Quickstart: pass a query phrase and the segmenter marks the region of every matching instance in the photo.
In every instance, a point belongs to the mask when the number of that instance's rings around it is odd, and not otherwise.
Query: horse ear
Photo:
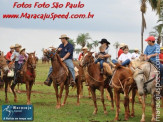
[[[4,56],[4,53],[2,51],[1,55]]]
[[[35,52],[34,50],[34,56],[35,54],[36,50]]]
[[[95,52],[90,52],[92,56],[92,54]]]

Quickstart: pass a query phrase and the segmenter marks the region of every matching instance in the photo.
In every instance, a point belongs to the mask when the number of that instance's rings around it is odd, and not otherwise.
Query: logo
[[[31,105],[2,105],[2,120],[5,121],[32,121],[33,119],[33,106]]]

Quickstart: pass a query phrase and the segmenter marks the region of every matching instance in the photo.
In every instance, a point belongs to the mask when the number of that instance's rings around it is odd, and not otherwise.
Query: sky
[[[68,0],[70,1],[64,0],[0,0],[0,9],[1,7],[0,15],[0,49],[6,53],[9,51],[9,47],[17,43],[21,44],[22,46],[26,48],[27,52],[31,52],[36,51],[38,58],[42,56],[41,48],[47,48],[51,46],[58,47],[61,42],[60,42],[59,38],[61,34],[66,34],[72,39],[76,40],[77,36],[81,33],[89,33],[91,37],[91,40],[88,40],[91,44],[92,40],[100,40],[104,38],[111,42],[110,50],[110,54],[111,54],[114,59],[116,56],[116,51],[113,45],[116,42],[128,44],[130,49],[138,48],[139,50],[141,47],[141,19],[140,4],[140,0],[102,0],[104,1],[96,0],[81,0],[81,3],[85,4],[85,8],[77,8],[73,9],[67,8],[58,9],[46,8],[12,8],[14,2],[22,3],[22,2],[34,4],[36,1],[40,3],[45,2],[51,4],[54,2],[65,3],[67,2],[76,3],[80,2],[77,0]],[[19,14],[23,12],[34,13],[49,13],[53,12],[58,13],[68,13],[66,12],[75,13],[80,13],[85,14],[89,12],[95,15],[93,19],[67,19],[69,20],[62,19],[50,20],[16,19],[2,19],[3,14]],[[144,38],[148,38],[149,32],[153,30],[153,27],[157,25],[158,16],[152,11],[150,6],[148,4],[147,9],[147,14],[146,12],[145,17],[147,24],[147,28],[144,33]],[[75,59],[79,55],[74,54]],[[144,41],[144,47],[146,44]],[[81,48],[78,45],[77,48]],[[92,51],[96,51],[93,48]]]

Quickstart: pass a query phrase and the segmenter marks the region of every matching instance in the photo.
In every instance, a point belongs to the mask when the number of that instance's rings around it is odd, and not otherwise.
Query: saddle
[[[112,75],[112,71],[110,65],[107,63],[105,62],[103,63],[104,75],[108,75],[111,76]],[[100,63],[98,61],[97,65],[98,63],[99,69],[100,67]]]

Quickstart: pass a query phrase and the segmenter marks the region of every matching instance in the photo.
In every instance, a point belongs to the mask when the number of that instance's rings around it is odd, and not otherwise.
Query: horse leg
[[[57,109],[59,109],[61,106],[61,100],[64,87],[64,83],[65,82],[61,83],[60,87],[60,91],[59,96],[58,105]]]
[[[8,80],[5,79],[5,102],[8,103],[7,90],[8,92]]]
[[[77,91],[77,105],[80,105],[79,99],[80,93],[80,86],[79,79],[77,83],[76,81]]]
[[[11,89],[14,95],[14,102],[17,102],[17,96],[15,90],[14,90],[16,85],[18,84],[16,83],[11,85]]]
[[[104,113],[105,114],[107,114],[105,102],[104,104],[104,88],[102,87],[100,87],[101,97],[101,101],[103,105]]]
[[[111,101],[111,99],[107,90],[105,88],[106,98],[109,100],[107,101]]]
[[[125,113],[125,120],[128,120],[129,116],[128,117],[129,112],[128,114],[129,110],[129,97],[127,93],[124,93],[127,95],[124,97],[124,101]]]
[[[145,122],[145,95],[143,95],[142,98],[142,113],[143,111],[142,115],[141,122]]]
[[[108,93],[109,92],[111,99],[111,110],[114,110],[114,104],[113,95],[112,88],[110,87],[108,88],[107,89]]]
[[[82,98],[83,96],[83,83],[81,83],[80,86],[80,93],[79,98]]]
[[[152,101],[151,105],[152,109],[152,117],[151,122],[155,122],[156,114],[156,104],[155,97],[154,96],[156,95],[152,94]]]
[[[91,87],[88,88],[90,89],[92,96],[92,98],[94,102],[94,108],[95,106],[93,114],[95,114],[93,115],[97,114],[98,108],[97,109],[96,96],[95,89]]]
[[[30,101],[31,97],[31,94],[33,83],[34,82],[30,83],[29,84],[29,104],[31,104],[31,99]]]
[[[66,90],[65,95],[64,101],[62,105],[63,106],[64,106],[66,102],[69,92],[69,85],[66,85],[65,88],[65,92]]]
[[[55,90],[56,94],[57,103],[56,108],[58,108],[59,103],[58,98],[59,94],[58,96],[58,86],[54,83],[53,82],[53,86]]]
[[[91,93],[89,85],[88,88],[88,97],[91,98]]]
[[[131,117],[134,117],[135,115],[134,108],[135,98],[137,90],[138,89],[134,88],[132,90],[132,110]]]
[[[114,98],[116,106],[116,111],[115,120],[119,121],[117,120],[119,120],[119,114],[120,104],[119,100],[120,102],[120,94],[116,91],[114,89]]]
[[[26,84],[26,89],[27,101],[27,105],[30,105],[30,86],[28,81]]]

